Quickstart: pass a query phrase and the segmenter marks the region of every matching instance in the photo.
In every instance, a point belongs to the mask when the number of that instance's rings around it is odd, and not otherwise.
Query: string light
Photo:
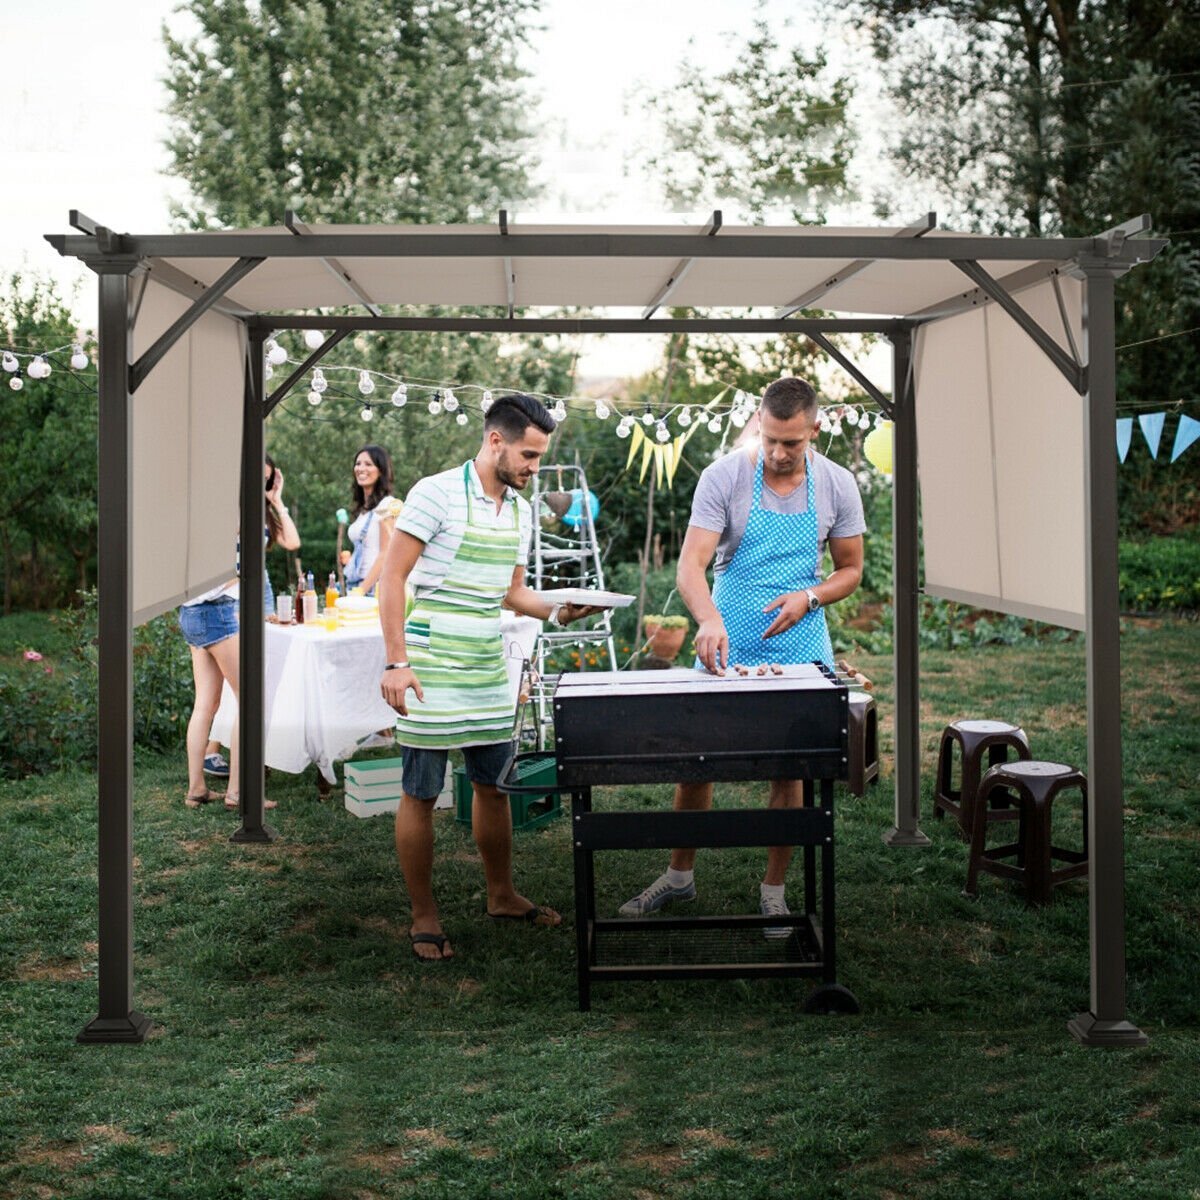
[[[494,403],[494,399],[491,390],[485,389],[482,394],[480,406],[483,413],[486,414],[490,409]]]
[[[400,383],[391,395],[391,403],[398,408],[403,408],[407,403],[407,388],[405,384]]]
[[[601,399],[596,401],[595,408],[595,414],[596,418],[603,421],[608,419],[611,414],[611,408]]]
[[[617,438],[626,439],[630,436],[631,431],[631,427],[626,418],[622,418],[618,423],[615,430]]]
[[[315,350],[320,348],[324,342],[325,336],[321,330],[310,329],[304,332],[304,342],[307,348],[311,350]]]
[[[669,441],[671,436],[664,419],[657,422],[655,434],[656,440],[661,443]]]
[[[324,393],[328,386],[327,380],[319,367],[314,370],[311,383],[312,390],[318,393]]]
[[[24,384],[22,377],[18,375],[14,375],[9,380],[9,385],[12,390],[19,391],[23,388]]]
[[[648,427],[655,423],[655,419],[653,414],[648,407],[641,417],[643,425]]]
[[[0,366],[5,372],[13,373],[17,371],[19,366],[17,359],[11,352],[5,351],[0,359]]]
[[[680,426],[685,428],[691,425],[692,419],[690,408],[685,406],[679,414],[677,419]]]
[[[309,391],[307,398],[310,405],[314,407],[318,406],[322,401],[322,396],[321,392],[315,389]]]
[[[358,389],[362,395],[366,396],[372,394],[375,390],[375,384],[373,379],[368,371],[364,370],[359,372],[358,385]]]
[[[287,353],[286,349],[273,339],[269,339],[266,343],[266,362],[272,366],[278,366],[287,361]]]
[[[428,412],[434,416],[439,415],[442,411],[442,404],[439,398],[440,393],[435,393],[434,398],[429,401],[428,406]]]
[[[90,364],[89,356],[84,352],[81,344],[74,344],[72,347],[72,354],[70,360],[70,365],[72,369],[78,371],[85,370]]]
[[[459,407],[459,402],[452,389],[447,389],[444,394],[443,403],[444,410],[449,413],[455,412]]]
[[[368,404],[362,408],[360,415],[364,422],[372,421],[374,414],[372,409]]]
[[[51,373],[51,367],[44,357],[37,354],[25,370],[29,378],[39,380],[48,377]]]
[[[456,423],[461,426],[467,426],[469,419],[465,412],[459,412],[456,417]]]

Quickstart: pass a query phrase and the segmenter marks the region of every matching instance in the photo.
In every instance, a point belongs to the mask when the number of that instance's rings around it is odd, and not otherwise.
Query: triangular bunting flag
[[[1152,457],[1156,460],[1166,414],[1165,412],[1140,414],[1138,420]]]
[[[656,443],[643,435],[642,446],[642,458],[639,478],[639,482],[644,481],[648,465],[651,460]]]
[[[1200,422],[1186,415],[1181,415],[1175,438],[1171,460],[1173,464],[1200,436]]]
[[[1116,436],[1119,461],[1124,463],[1131,445],[1133,420],[1132,418],[1119,418],[1116,422]]]

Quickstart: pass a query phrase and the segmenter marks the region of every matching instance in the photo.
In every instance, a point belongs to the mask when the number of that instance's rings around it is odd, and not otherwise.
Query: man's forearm
[[[405,615],[407,604],[407,586],[408,572],[396,570],[389,571],[385,568],[381,575],[383,582],[380,592],[380,615],[385,641],[386,660],[390,663],[407,661],[407,649],[404,635]]]
[[[712,599],[705,572],[681,560],[677,570],[676,582],[680,595],[693,618],[699,623],[718,617],[719,613]]]
[[[503,606],[519,614],[545,621],[556,606],[533,589],[522,585],[510,588],[503,601]]]
[[[845,567],[833,571],[826,579],[811,589],[816,593],[823,604],[830,604],[843,599],[852,594],[858,587],[861,581],[861,570],[853,567]]]

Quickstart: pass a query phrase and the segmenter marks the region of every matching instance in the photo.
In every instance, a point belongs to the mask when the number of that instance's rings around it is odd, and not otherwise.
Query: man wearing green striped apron
[[[415,483],[398,518],[381,577],[380,607],[388,661],[381,683],[383,697],[397,710],[396,740],[403,746],[403,798],[396,817],[396,849],[412,905],[411,947],[417,958],[428,961],[453,957],[433,896],[433,804],[444,782],[448,749],[461,749],[473,789],[472,826],[485,869],[488,916],[540,926],[559,925],[560,914],[517,893],[511,876],[512,826],[508,798],[495,785],[510,753],[514,719],[500,632],[501,607],[563,626],[599,610],[588,606],[553,605],[523,583],[532,527],[530,504],[517,494],[533,479],[556,423],[544,404],[534,397],[516,394],[498,398],[486,412],[482,447],[474,460]],[[414,605],[405,618],[406,586],[413,588]]]

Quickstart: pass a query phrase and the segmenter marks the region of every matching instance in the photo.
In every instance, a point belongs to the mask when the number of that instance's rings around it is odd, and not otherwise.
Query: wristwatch
[[[822,602],[813,589],[806,589],[806,594],[808,598],[808,609],[809,613],[815,612],[822,607]]]

